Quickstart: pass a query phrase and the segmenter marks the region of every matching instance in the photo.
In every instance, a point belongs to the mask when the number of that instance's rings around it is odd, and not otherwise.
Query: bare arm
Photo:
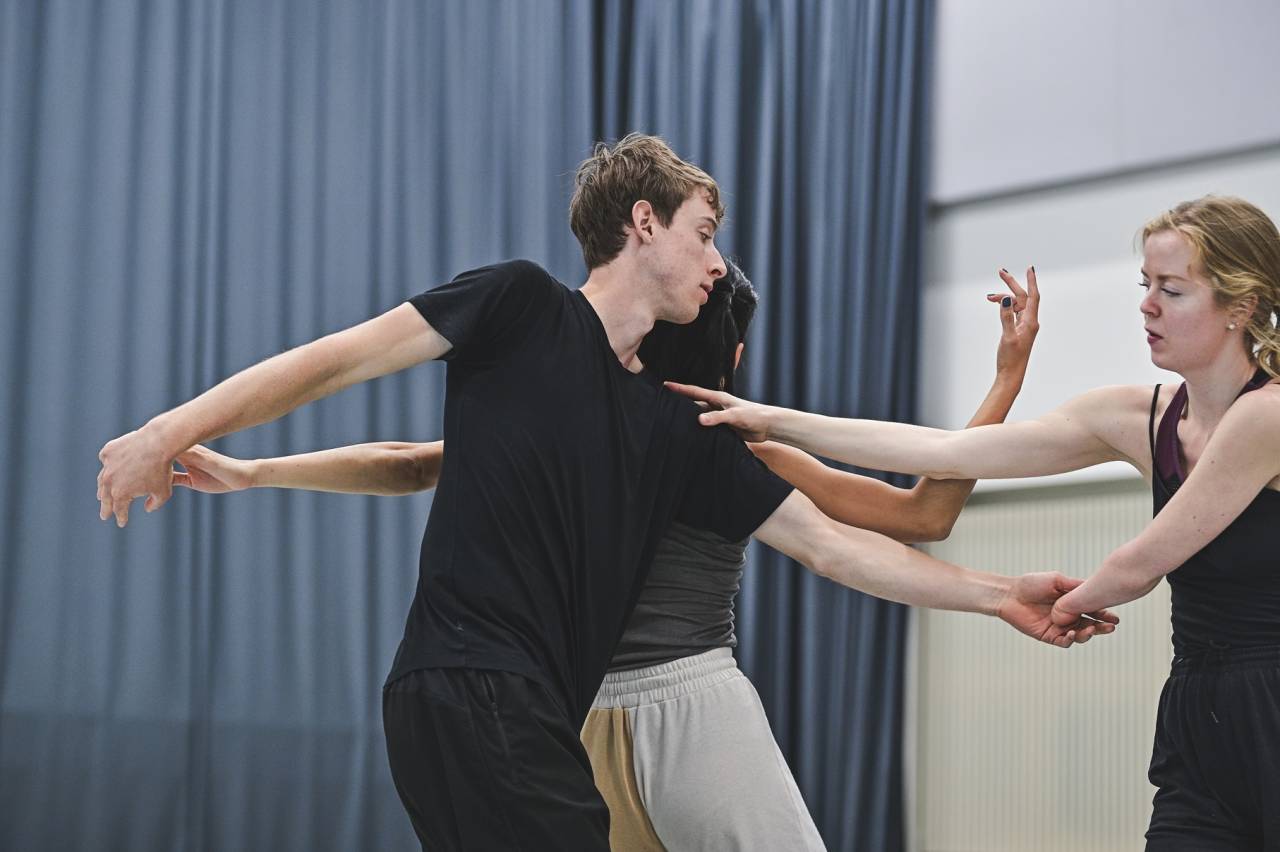
[[[824,514],[847,525],[878,532],[902,542],[938,541],[947,537],[975,484],[974,480],[940,480],[923,478],[911,489],[898,488],[875,479],[831,468],[801,450],[772,441],[748,445],[773,471],[805,493]],[[966,428],[1003,422],[1021,388],[1034,340],[1039,330],[1038,315],[1040,296],[1033,268],[1028,270],[1026,292],[1008,272],[1001,269],[1001,277],[1012,293],[1002,301],[999,294],[989,294],[987,299],[1000,304],[1001,335],[997,351],[995,381]]]
[[[378,495],[402,495],[434,488],[438,481],[443,460],[443,440],[427,443],[379,442],[347,446],[310,453],[263,459],[236,459],[197,445],[182,453],[175,460],[187,470],[173,472],[173,484],[208,493],[223,493],[257,487],[272,487]]]
[[[98,481],[103,520],[115,513],[118,526],[126,525],[131,499],[147,494],[146,509],[151,512],[171,496],[171,460],[194,444],[278,418],[297,407],[355,384],[445,355],[452,345],[432,328],[411,304],[403,304],[369,321],[280,354],[236,374],[187,403],[158,416],[141,428],[107,443],[98,456],[104,465]]]
[[[1233,404],[1216,428],[1201,457],[1185,483],[1140,534],[1108,555],[1096,573],[1076,591],[1062,600],[1054,616],[1063,620],[1082,607],[1111,606],[1137,599],[1150,591],[1160,580],[1216,538],[1280,472],[1280,387],[1272,385],[1249,394]]]
[[[910,489],[896,487],[872,478],[832,468],[799,449],[773,442],[748,445],[774,472],[794,485],[813,501],[824,514],[844,524],[877,532],[903,542],[939,541],[947,537],[975,484],[974,480],[941,480],[923,477]],[[1002,422],[1020,389],[1021,377],[998,377],[969,426]]]
[[[743,401],[722,392],[669,383],[671,389],[721,408],[698,416],[703,425],[728,424],[748,441],[774,439],[820,455],[864,467],[945,479],[1013,478],[1054,474],[1115,460],[1129,461],[1143,471],[1146,467],[1124,448],[1134,444],[1145,428],[1144,398],[1149,404],[1150,388],[1110,387],[1087,392],[1039,419],[953,431],[881,421],[827,417]]]
[[[755,533],[755,537],[802,563],[818,574],[839,583],[885,599],[916,606],[995,615],[1034,639],[1064,646],[1089,639],[1095,632],[1111,632],[1116,619],[1108,613],[1097,613],[1108,621],[1102,625],[1080,621],[1068,627],[1054,625],[1049,615],[1054,600],[1081,581],[1054,574],[1040,574],[1014,578],[969,570],[941,561],[878,534],[841,525],[824,516],[802,493],[793,492]]]

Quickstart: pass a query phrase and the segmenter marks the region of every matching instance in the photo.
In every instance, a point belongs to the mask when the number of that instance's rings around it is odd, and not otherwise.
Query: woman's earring
[[[1228,324],[1227,328],[1230,330],[1234,331],[1236,328],[1236,323],[1233,322]]]

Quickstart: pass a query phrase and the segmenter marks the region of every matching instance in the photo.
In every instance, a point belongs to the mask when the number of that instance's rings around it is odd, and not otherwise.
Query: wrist
[[[1081,607],[1080,602],[1084,600],[1084,595],[1081,594],[1082,585],[1073,590],[1061,596],[1053,605],[1053,609],[1064,613],[1077,614],[1102,608],[1100,607]]]
[[[787,445],[794,446],[795,432],[793,419],[786,415],[795,413],[786,409],[769,405],[763,405],[761,418],[766,441],[777,441]]]
[[[166,412],[153,418],[144,425],[140,431],[145,432],[159,452],[163,454],[165,458],[171,460],[196,442],[190,441],[184,444],[179,426],[174,421],[170,413]]]
[[[1022,364],[1015,367],[1004,367],[998,369],[993,383],[993,390],[1000,392],[1015,395],[1021,390],[1026,375],[1026,364]]]
[[[983,576],[984,585],[983,594],[979,600],[978,613],[1003,619],[1004,615],[1003,611],[1005,603],[1010,598],[1014,578],[1001,575],[989,574]]]
[[[246,484],[246,488],[251,488],[262,487],[266,484],[264,480],[268,470],[265,464],[265,460],[259,459],[248,459],[243,461]]]

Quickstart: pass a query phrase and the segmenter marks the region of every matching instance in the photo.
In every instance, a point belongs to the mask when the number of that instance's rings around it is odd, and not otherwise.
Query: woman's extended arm
[[[714,408],[699,415],[703,425],[727,424],[748,442],[762,442],[771,438],[821,456],[867,468],[946,479],[1013,478],[1059,473],[1110,461],[1127,461],[1146,472],[1145,425],[1151,390],[1139,387],[1105,387],[1074,398],[1058,409],[1033,421],[985,426],[954,432],[898,423],[829,417],[744,401],[724,392],[667,382],[668,387]],[[1028,274],[1028,285],[1032,286],[1035,278]],[[1012,279],[1002,272],[1008,284]]]
[[[399,495],[434,488],[438,482],[443,458],[443,440],[427,443],[382,442],[353,445],[309,453],[266,459],[244,460],[226,456],[199,445],[179,455],[176,460],[187,470],[173,472],[173,484],[208,493],[224,493],[252,487],[275,487],[360,494]]]
[[[1145,424],[1151,389],[1138,386],[1117,386],[1091,390],[1038,419],[955,431],[888,422],[822,416],[743,401],[722,392],[669,383],[678,392],[720,408],[700,414],[703,425],[728,424],[748,441],[777,440],[822,456],[868,468],[946,479],[1014,478],[1055,474],[1110,461],[1128,461],[1143,471],[1146,468],[1132,448],[1145,445]]]
[[[871,530],[906,543],[945,540],[973,488],[975,480],[940,480],[923,478],[911,489],[896,487],[876,479],[832,468],[801,450],[774,442],[748,445],[774,472],[801,490],[828,516],[850,526]],[[1001,335],[997,351],[995,380],[967,427],[1003,422],[1020,390],[1038,328],[1039,294],[1032,269],[1028,271],[1028,291],[1024,291],[1012,276],[1002,269],[1002,278],[1013,293],[1002,302],[998,294],[988,295],[988,301],[1000,302]]]
[[[1232,405],[1215,430],[1191,474],[1169,502],[1139,535],[1108,555],[1096,573],[1058,603],[1054,617],[1068,624],[1068,614],[1124,603],[1145,595],[1164,577],[1216,538],[1249,504],[1266,485],[1280,475],[1280,387],[1273,385],[1246,395]]]

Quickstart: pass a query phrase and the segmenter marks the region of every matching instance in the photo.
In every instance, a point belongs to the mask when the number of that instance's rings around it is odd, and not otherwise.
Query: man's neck
[[[636,286],[632,275],[613,263],[592,271],[581,290],[601,321],[610,345],[621,364],[632,372],[638,372],[642,367],[636,355],[642,339],[653,327],[656,313],[643,297],[645,290]]]

